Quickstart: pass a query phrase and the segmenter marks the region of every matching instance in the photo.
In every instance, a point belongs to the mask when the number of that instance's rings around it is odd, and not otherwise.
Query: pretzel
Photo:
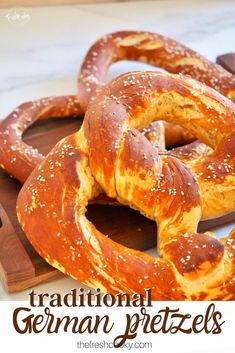
[[[151,288],[153,300],[235,300],[235,229],[227,237],[217,240],[211,233],[197,234],[197,225],[200,220],[222,215],[235,209],[235,104],[213,90],[187,77],[163,73],[149,72],[137,72],[123,75],[109,83],[89,106],[82,127],[78,132],[63,139],[55,146],[43,162],[35,168],[20,192],[17,202],[17,213],[19,221],[26,235],[39,254],[50,264],[65,273],[92,287],[99,287],[104,292],[117,293],[121,292],[145,294],[144,288]],[[138,210],[147,217],[158,222],[158,259],[144,253],[116,243],[100,232],[85,217],[87,202],[103,192],[123,204]],[[200,159],[191,157],[183,162],[176,156],[160,155],[158,150],[139,131],[150,123],[164,118],[167,121],[184,127],[209,147]]]
[[[122,60],[135,60],[147,62],[153,65],[161,67],[171,72],[189,74],[193,77],[211,86],[231,98],[235,99],[234,94],[234,85],[235,87],[234,75],[230,74],[219,66],[208,61],[197,53],[173,40],[157,34],[145,32],[127,31],[111,33],[97,41],[89,50],[82,64],[80,73],[78,77],[78,84],[77,99],[71,96],[59,98],[46,98],[32,102],[25,103],[16,109],[13,113],[8,116],[0,127],[0,165],[10,174],[22,182],[24,182],[33,169],[43,157],[33,148],[24,144],[21,139],[23,133],[35,120],[49,118],[51,113],[56,114],[56,117],[66,117],[67,105],[74,100],[76,108],[75,112],[68,106],[68,113],[79,115],[83,115],[87,108],[88,102],[94,98],[104,84],[104,79],[109,66],[114,62]],[[171,146],[188,143],[194,140],[194,137],[185,130],[180,127],[165,122],[165,145]],[[51,108],[46,115],[37,108],[44,108],[43,101],[47,105],[49,100]],[[29,123],[25,121],[24,115],[28,116]],[[159,123],[155,124],[159,129]],[[21,134],[17,134],[20,129]]]
[[[109,66],[113,63],[123,60],[134,60],[150,64],[164,69],[171,73],[181,73],[185,75],[189,75],[193,78],[213,88],[229,98],[235,101],[235,76],[224,69],[221,66],[211,62],[201,55],[178,42],[165,36],[156,33],[137,31],[120,31],[105,36],[98,40],[89,50],[83,62],[78,80],[78,98],[84,111],[89,102],[95,99],[95,96],[104,85],[104,79]]]

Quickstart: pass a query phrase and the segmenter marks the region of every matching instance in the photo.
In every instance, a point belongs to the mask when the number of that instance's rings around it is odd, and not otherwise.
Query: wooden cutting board
[[[58,277],[63,275],[61,273],[46,263],[33,249],[20,227],[16,217],[15,209],[17,196],[21,186],[18,182],[10,177],[0,170],[0,277],[5,287],[8,292],[15,292]],[[126,207],[121,206],[91,205],[88,208],[87,216],[96,226],[101,231],[105,234],[109,234],[112,239],[127,246],[142,250],[156,246],[156,227],[155,223],[147,219],[136,212]],[[81,124],[81,120],[76,118],[55,120],[55,119],[35,124],[24,136],[24,140],[29,144],[39,149],[41,153],[45,154],[63,137],[78,130]],[[235,219],[235,212],[219,219],[211,221],[201,222],[199,227],[201,231],[206,230],[214,226],[223,224]]]

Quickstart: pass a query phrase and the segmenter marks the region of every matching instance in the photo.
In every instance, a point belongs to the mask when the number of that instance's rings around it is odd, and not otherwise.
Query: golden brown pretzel
[[[80,75],[78,77],[78,96],[82,107],[85,110],[89,102],[95,98],[95,94],[102,88],[107,70],[112,63],[123,60],[130,60],[141,61],[164,69],[172,73],[181,73],[185,75],[189,75],[193,78],[213,88],[233,100],[235,100],[235,76],[224,69],[221,66],[211,62],[201,55],[178,42],[172,39],[156,33],[137,31],[120,31],[105,36],[98,40],[89,50],[81,67]]]
[[[235,299],[235,231],[219,241],[209,234],[197,234],[197,227],[199,220],[220,215],[235,209],[235,104],[215,91],[189,78],[173,75],[150,72],[142,73],[136,72],[119,77],[106,86],[101,93],[89,107],[80,131],[60,141],[44,160],[32,173],[21,190],[17,203],[17,213],[20,224],[34,247],[47,262],[71,276],[92,287],[99,287],[104,291],[115,293],[122,291],[144,293],[144,288],[152,288],[153,299],[164,300],[174,300]],[[104,191],[109,196],[137,210],[158,223],[158,250],[160,257],[156,258],[116,243],[100,232],[85,217],[87,202]],[[139,131],[153,121],[163,119],[181,125],[210,147],[200,160],[196,158],[185,159],[184,164],[176,157],[160,154]]]

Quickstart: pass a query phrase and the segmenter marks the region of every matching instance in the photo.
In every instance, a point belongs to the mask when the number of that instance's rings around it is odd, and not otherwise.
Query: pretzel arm
[[[34,148],[23,142],[22,137],[23,133],[36,121],[51,118],[61,118],[70,117],[74,115],[81,115],[82,112],[76,96],[63,96],[59,97],[49,97],[25,103],[16,108],[0,125],[0,166],[8,173],[16,178],[23,184],[37,164],[43,160],[44,156],[41,154]]]
[[[123,60],[130,60],[141,61],[164,69],[172,73],[181,73],[185,75],[189,75],[193,78],[215,89],[231,99],[235,100],[235,76],[224,69],[221,66],[211,62],[201,55],[178,42],[159,34],[147,32],[133,31],[122,31],[109,34],[96,42],[89,50],[83,62],[78,80],[78,95],[80,103],[84,110],[87,108],[89,102],[93,100],[104,84],[105,76],[111,64]]]

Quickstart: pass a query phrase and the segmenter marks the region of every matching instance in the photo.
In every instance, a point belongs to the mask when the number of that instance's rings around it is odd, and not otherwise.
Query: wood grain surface
[[[34,250],[21,229],[17,220],[15,211],[16,199],[21,186],[17,181],[0,171],[0,276],[7,291],[14,292],[22,290],[43,282],[62,276],[60,272],[48,265]],[[105,234],[109,234],[110,237],[117,242],[136,249],[145,250],[156,245],[156,224],[142,216],[135,211],[123,206],[97,205],[89,205],[87,215],[97,228]],[[78,130],[81,124],[81,119],[77,118],[72,118],[68,119],[54,119],[36,124],[25,133],[24,140],[29,144],[38,148],[40,152],[46,154],[55,144],[58,140],[67,135]],[[223,224],[235,219],[235,212],[222,218],[216,220],[201,222],[199,226],[200,231],[206,230],[216,225]]]

